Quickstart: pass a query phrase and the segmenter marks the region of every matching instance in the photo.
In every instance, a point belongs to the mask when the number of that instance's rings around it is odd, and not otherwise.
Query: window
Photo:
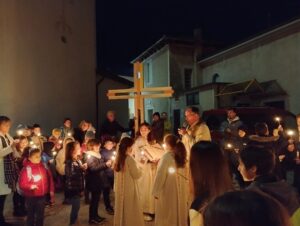
[[[152,73],[151,62],[147,62],[146,64],[145,77],[145,84],[149,85],[150,84],[152,83]]]
[[[199,94],[198,92],[194,92],[192,93],[186,94],[186,101],[187,105],[198,105],[199,103]]]
[[[188,89],[192,87],[192,69],[186,68],[184,70],[184,85],[185,89]]]

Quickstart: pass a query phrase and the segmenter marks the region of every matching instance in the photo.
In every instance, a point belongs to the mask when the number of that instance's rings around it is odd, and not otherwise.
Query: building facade
[[[6,1],[0,0],[0,74],[1,78],[0,87],[0,115],[7,115],[13,120],[14,126],[20,123],[25,124],[40,123],[47,133],[53,128],[61,125],[64,117],[71,117],[76,125],[83,118],[95,123],[96,77],[96,51],[95,10],[94,1],[76,0],[72,1],[56,0],[28,0],[24,1],[12,0]]]
[[[199,107],[201,111],[217,108],[222,108],[230,106],[269,106],[281,108],[288,110],[296,114],[300,112],[300,103],[298,99],[300,80],[300,20],[295,20],[226,49],[207,56],[207,49],[210,53],[214,48],[202,42],[184,40],[164,37],[148,49],[133,61],[143,62],[144,68],[145,87],[171,85],[175,91],[175,95],[168,99],[145,100],[145,108],[146,120],[154,110],[160,112],[165,111],[169,113],[175,129],[181,125],[184,119],[184,108],[191,105]]]

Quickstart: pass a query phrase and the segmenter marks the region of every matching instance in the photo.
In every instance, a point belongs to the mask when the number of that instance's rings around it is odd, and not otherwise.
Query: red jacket
[[[34,164],[28,160],[24,162],[24,166],[20,173],[19,180],[19,188],[24,196],[26,197],[43,196],[50,192],[54,192],[54,184],[52,176],[50,171],[45,168],[42,162],[38,164]],[[37,188],[35,190],[31,189],[34,184]]]

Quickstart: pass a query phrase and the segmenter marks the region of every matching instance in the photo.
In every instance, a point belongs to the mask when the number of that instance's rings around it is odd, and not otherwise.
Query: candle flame
[[[168,170],[169,174],[174,174],[176,171],[177,170],[173,167],[169,167]]]

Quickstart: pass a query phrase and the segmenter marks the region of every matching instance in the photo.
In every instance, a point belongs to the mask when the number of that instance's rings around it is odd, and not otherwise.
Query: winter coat
[[[130,130],[131,129],[126,129],[120,125],[117,121],[110,122],[110,121],[106,119],[103,123],[100,130],[101,136],[108,135],[112,137],[117,137],[119,131],[120,132],[126,132]]]
[[[275,175],[262,175],[264,176],[259,176],[249,185],[247,189],[252,190],[254,190],[265,193],[270,196],[274,198],[278,201],[284,206],[286,207],[291,217],[300,206],[298,194],[294,188],[286,182],[283,180],[278,180]]]
[[[231,136],[236,137],[238,136],[238,131],[239,127],[243,125],[243,123],[238,116],[236,117],[232,120],[230,120],[228,119],[221,124],[221,130],[222,132],[231,134]]]
[[[100,153],[102,158],[104,159],[104,162],[106,162],[112,159],[113,154],[113,150],[110,150],[110,151],[104,148],[102,149],[101,149]],[[106,176],[110,179],[113,179],[114,177],[114,172],[112,168],[107,168],[106,170],[105,168],[105,172]]]
[[[87,189],[93,192],[102,191],[103,187],[104,188],[110,187],[110,186],[109,182],[105,173],[105,170],[108,168],[104,160],[101,156],[100,153],[97,153],[93,151],[88,151],[86,152],[87,158],[86,162],[88,167],[86,177],[86,185]]]
[[[50,170],[47,170],[42,162],[35,164],[29,161],[30,160],[25,160],[24,162],[24,166],[20,173],[19,180],[19,188],[23,196],[28,197],[40,197],[45,195],[49,193],[50,192],[54,192],[54,184],[52,176]],[[32,190],[31,187],[36,184],[37,188],[37,189]]]
[[[75,161],[69,160],[67,160],[65,166],[65,193],[67,197],[81,196],[80,195],[81,193],[84,189],[84,171],[82,168],[82,164],[80,160]]]

